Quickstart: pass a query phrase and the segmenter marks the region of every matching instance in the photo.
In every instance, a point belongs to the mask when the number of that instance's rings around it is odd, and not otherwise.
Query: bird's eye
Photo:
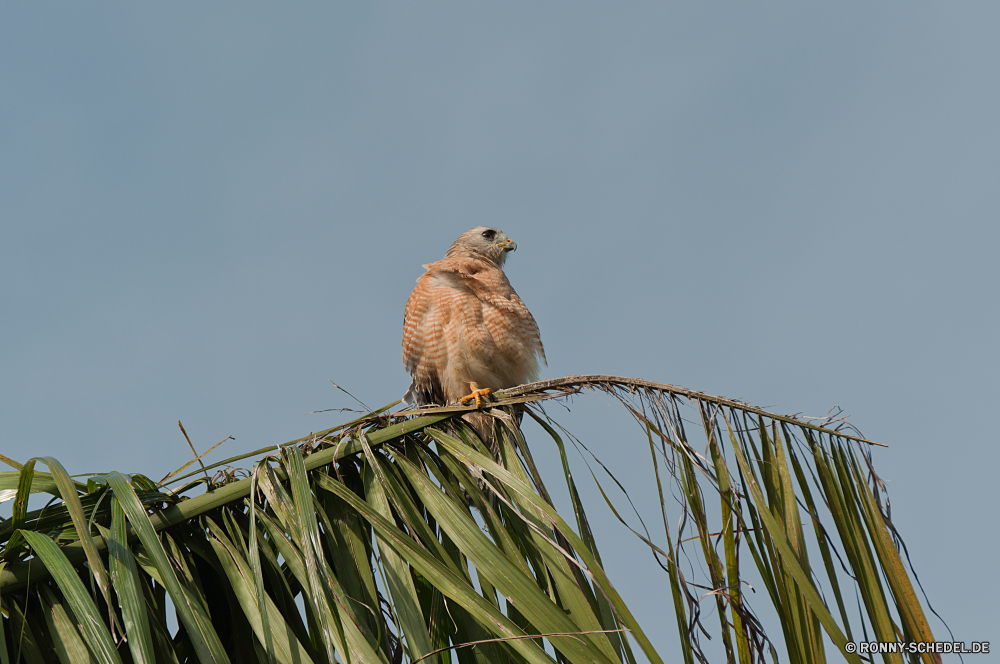
[[[482,236],[488,240],[492,240],[494,239],[496,235],[496,231],[492,229],[490,229],[483,232]]]

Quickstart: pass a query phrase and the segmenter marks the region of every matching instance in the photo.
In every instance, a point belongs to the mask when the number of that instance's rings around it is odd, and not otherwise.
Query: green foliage
[[[565,433],[545,415],[540,402],[590,388],[616,396],[641,425],[649,450],[662,513],[663,535],[633,529],[667,574],[684,662],[707,661],[699,637],[715,632],[729,661],[745,663],[780,659],[742,589],[750,576],[762,583],[779,626],[788,662],[862,661],[844,650],[847,641],[866,639],[930,641],[933,637],[898,552],[899,541],[886,516],[885,495],[867,453],[870,441],[830,428],[669,385],[605,376],[573,377],[508,390],[480,409],[494,416],[495,456],[462,417],[472,406],[389,414],[388,407],[342,426],[253,454],[264,455],[249,472],[220,471],[213,480],[185,474],[162,484],[113,472],[75,483],[57,461],[45,456],[0,474],[0,490],[14,499],[12,517],[0,524],[0,662],[232,662],[493,663],[593,662],[603,664],[663,661],[606,574],[567,458]],[[556,510],[519,426],[525,414],[538,423],[559,451],[573,515],[571,526]],[[43,508],[28,510],[30,495],[54,495]],[[716,610],[714,630],[700,618],[705,602]],[[695,444],[684,427],[693,415],[700,425]],[[628,525],[595,474],[610,510]]]

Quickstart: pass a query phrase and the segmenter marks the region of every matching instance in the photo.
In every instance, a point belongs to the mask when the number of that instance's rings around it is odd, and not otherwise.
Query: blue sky
[[[117,470],[161,476],[191,457],[175,423],[180,418],[200,450],[230,435],[226,457],[337,424],[345,416],[304,412],[353,406],[330,379],[375,407],[399,398],[409,383],[399,360],[403,305],[423,264],[438,259],[460,232],[479,224],[498,226],[519,244],[506,273],[539,322],[549,361],[543,377],[604,372],[672,383],[778,410],[819,416],[838,403],[865,435],[891,446],[875,452],[875,464],[889,484],[894,514],[928,594],[960,640],[989,640],[997,634],[987,603],[999,590],[992,496],[999,453],[990,414],[997,404],[997,251],[1000,238],[1000,7],[994,3],[676,4],[397,3],[278,5],[179,2],[159,5],[8,3],[0,11],[0,452],[13,458],[54,455],[74,472]],[[662,612],[668,587],[647,560],[590,490],[588,502],[620,567],[609,571],[667,656],[673,656],[673,617]],[[649,483],[642,437],[598,398],[580,398],[561,420],[630,483]]]

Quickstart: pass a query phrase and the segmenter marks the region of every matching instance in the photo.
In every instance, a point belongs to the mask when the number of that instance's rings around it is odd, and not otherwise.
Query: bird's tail
[[[476,412],[471,412],[462,416],[462,419],[466,421],[476,432],[494,458],[499,461],[500,457],[500,447],[495,435],[494,426],[495,418],[484,413]]]

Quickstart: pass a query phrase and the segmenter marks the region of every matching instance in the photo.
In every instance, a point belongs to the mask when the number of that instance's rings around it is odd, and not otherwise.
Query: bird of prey
[[[417,405],[457,403],[473,400],[478,404],[492,391],[527,383],[537,378],[540,361],[546,361],[537,323],[509,283],[502,269],[508,254],[516,249],[516,244],[498,229],[479,225],[462,234],[449,248],[443,259],[423,266],[427,271],[417,279],[417,284],[407,302],[404,315],[403,364],[413,380],[403,399]]]

